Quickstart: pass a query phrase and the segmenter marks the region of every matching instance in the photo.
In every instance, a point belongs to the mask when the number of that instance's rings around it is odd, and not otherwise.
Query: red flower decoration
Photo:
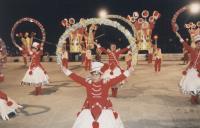
[[[10,101],[8,101],[7,104],[9,106],[11,106],[13,103]]]
[[[147,18],[149,15],[149,11],[145,10],[142,12],[142,17],[145,18]]]
[[[159,12],[158,11],[154,11],[153,14],[153,16],[156,20],[161,16]]]
[[[32,71],[29,71],[29,75],[32,75]]]
[[[183,71],[182,74],[185,75],[188,73],[185,71]]]

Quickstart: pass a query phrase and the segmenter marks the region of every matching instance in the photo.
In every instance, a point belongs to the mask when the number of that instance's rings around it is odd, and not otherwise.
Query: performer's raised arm
[[[110,53],[103,47],[99,44],[96,44],[95,42],[95,44],[100,51],[106,54]]]
[[[81,84],[81,85],[86,87],[88,84],[85,79],[86,78],[83,78],[80,76],[74,73],[70,70],[64,67],[62,67],[62,69],[65,75],[69,77],[74,81],[80,84]]]
[[[107,84],[112,87],[113,86],[114,86],[122,81],[128,77],[129,77],[130,73],[130,72],[131,71],[127,70],[125,71],[120,75],[115,78],[111,79]]]
[[[193,50],[193,48],[185,41],[183,39],[179,33],[177,31],[176,34],[180,41],[183,45],[183,46],[187,51],[191,53]]]
[[[117,54],[123,54],[129,50],[130,49],[130,45],[125,48],[121,49],[118,51],[117,50]]]

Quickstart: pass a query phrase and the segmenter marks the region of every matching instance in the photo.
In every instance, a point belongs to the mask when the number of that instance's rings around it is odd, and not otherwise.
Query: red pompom
[[[10,101],[8,101],[7,104],[9,106],[11,106],[13,103]]]
[[[92,124],[93,128],[99,128],[99,123],[96,121],[95,120]]]
[[[183,71],[182,74],[185,75],[188,73],[185,71]]]
[[[113,112],[113,113],[115,117],[116,120],[118,117],[118,113],[117,112]]]
[[[111,70],[110,75],[113,75],[113,71],[112,72]]]
[[[29,71],[29,75],[32,75],[32,71]]]

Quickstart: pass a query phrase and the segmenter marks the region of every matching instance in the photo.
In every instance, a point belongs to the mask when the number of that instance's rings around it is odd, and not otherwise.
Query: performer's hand
[[[8,106],[12,106],[13,103],[10,101],[8,101],[7,104]]]
[[[33,74],[32,71],[29,71],[29,75],[32,75]]]
[[[133,47],[135,45],[133,43],[127,46],[128,50],[129,49]]]
[[[24,50],[20,47],[17,48],[21,51]]]
[[[183,71],[182,74],[185,75],[188,73],[185,71]]]
[[[64,74],[68,76],[72,74],[72,72],[68,69],[63,66],[61,68],[64,73]]]
[[[101,48],[101,45],[96,43],[97,48]]]

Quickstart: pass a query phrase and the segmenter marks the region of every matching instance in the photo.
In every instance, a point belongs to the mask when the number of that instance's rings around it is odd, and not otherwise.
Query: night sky
[[[182,7],[194,1],[200,1],[198,0],[0,0],[0,36],[6,43],[8,49],[13,51],[17,51],[15,47],[13,46],[11,41],[10,34],[11,29],[15,22],[21,18],[26,17],[31,17],[41,22],[44,26],[46,30],[47,37],[47,41],[57,44],[60,35],[64,32],[64,28],[60,25],[60,21],[65,18],[74,17],[78,22],[81,17],[86,18],[98,17],[98,11],[103,8],[107,9],[110,14],[115,14],[120,15],[125,17],[129,14],[130,16],[135,11],[141,12],[142,10],[146,9],[152,12],[157,9],[161,14],[161,18],[157,21],[156,26],[153,33],[159,35],[158,46],[162,48],[163,52],[171,53],[172,52],[174,53],[181,52],[181,46],[178,41],[171,29],[171,20],[175,12]],[[110,41],[118,41],[120,37],[121,39],[120,43],[118,43],[118,47],[123,47],[128,44],[128,43],[124,36],[118,32],[111,28],[107,27],[101,27],[97,35],[103,33],[106,35],[98,40],[106,47],[108,47]],[[192,20],[199,20],[198,18],[200,15],[192,16],[188,13],[185,13],[179,17],[178,22],[180,26],[180,30],[184,36],[184,38],[189,37],[188,33],[186,31],[183,26],[185,22],[186,23]],[[52,54],[55,53],[56,45],[49,45],[45,44],[45,49]],[[20,26],[23,27],[23,25]]]

